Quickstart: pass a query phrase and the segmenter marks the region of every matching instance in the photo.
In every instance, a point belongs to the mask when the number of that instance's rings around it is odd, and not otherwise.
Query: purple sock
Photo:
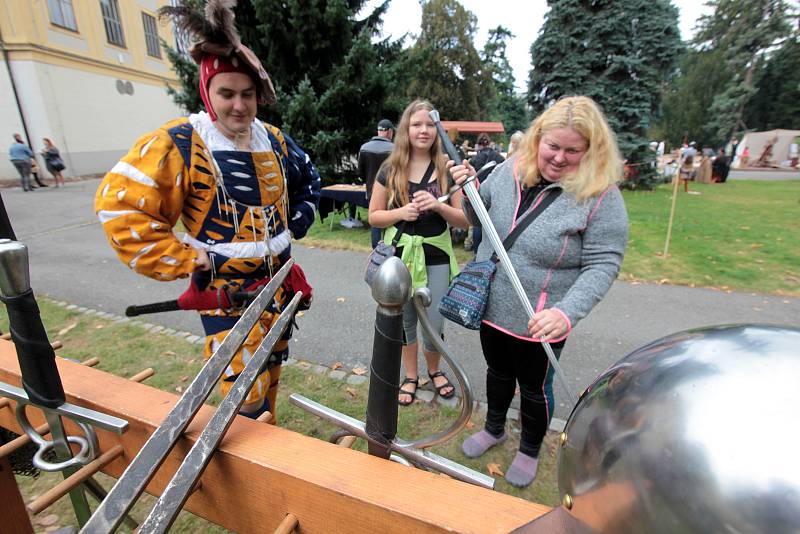
[[[538,463],[538,458],[534,457],[518,452],[508,469],[505,475],[505,479],[512,485],[518,487],[526,487],[532,483],[536,476]]]
[[[504,432],[500,437],[493,437],[490,433],[483,429],[465,440],[462,445],[462,450],[467,457],[476,458],[482,455],[490,448],[506,440],[507,436]]]

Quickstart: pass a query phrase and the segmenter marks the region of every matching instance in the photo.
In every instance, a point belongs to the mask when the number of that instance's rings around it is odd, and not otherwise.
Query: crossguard
[[[97,437],[93,428],[88,424],[78,421],[73,421],[83,432],[85,436],[66,436],[67,443],[78,445],[79,449],[77,453],[73,452],[73,457],[68,460],[56,463],[45,460],[45,455],[57,447],[56,441],[46,439],[36,431],[28,419],[25,409],[29,402],[18,402],[16,409],[16,417],[23,431],[37,445],[38,449],[32,460],[33,465],[43,471],[50,472],[61,471],[73,467],[80,467],[92,461],[97,455]]]

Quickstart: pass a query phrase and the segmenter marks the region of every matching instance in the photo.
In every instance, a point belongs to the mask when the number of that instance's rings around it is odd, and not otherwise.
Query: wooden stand
[[[407,533],[416,532],[509,532],[548,511],[548,507],[384,460],[271,425],[237,416],[202,478],[202,485],[192,494],[185,508],[195,514],[238,533],[260,533],[296,525],[302,533],[357,532]],[[131,427],[121,437],[98,429],[101,452],[107,452],[120,444],[125,453],[102,467],[103,472],[117,478],[178,399],[175,395],[57,357],[59,370],[69,402],[126,419]],[[147,489],[148,494],[159,495],[213,413],[213,407],[204,405]],[[0,341],[0,381],[20,385],[20,375],[13,343]],[[12,410],[1,409],[0,426],[20,432]],[[38,410],[29,410],[31,424],[38,425],[44,421]],[[1,490],[0,500],[7,502],[11,497],[7,490]],[[77,433],[76,427],[65,420],[69,433]]]

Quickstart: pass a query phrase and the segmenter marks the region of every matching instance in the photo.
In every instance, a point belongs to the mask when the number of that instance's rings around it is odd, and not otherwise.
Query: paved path
[[[132,272],[118,260],[106,241],[92,208],[93,196],[99,181],[70,182],[66,188],[38,190],[27,194],[16,188],[2,190],[2,196],[18,237],[30,248],[32,286],[35,292],[79,305],[122,315],[126,306],[175,298],[187,285],[186,281],[167,283],[153,281]],[[784,324],[800,327],[800,299],[745,293],[729,293],[695,288],[616,282],[604,301],[574,331],[563,352],[562,362],[574,393],[586,386],[601,371],[632,350],[663,336],[692,327],[743,322]],[[366,254],[295,246],[294,253],[315,288],[315,304],[298,322],[300,327],[292,343],[292,356],[327,365],[340,361],[348,368],[370,363],[375,304],[361,278]],[[446,330],[446,342],[468,371],[478,399],[485,400],[484,365],[476,333],[449,324]],[[147,321],[178,330],[201,334],[200,322],[195,313],[174,312],[148,316]],[[566,419],[572,404],[568,394],[556,383],[557,403],[555,416]]]

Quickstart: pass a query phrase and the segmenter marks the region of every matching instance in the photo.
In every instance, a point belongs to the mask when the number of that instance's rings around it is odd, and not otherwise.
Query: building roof
[[[442,124],[446,131],[455,130],[460,133],[479,133],[483,132],[488,133],[504,133],[505,131],[502,122],[491,122],[469,121],[442,121]]]

